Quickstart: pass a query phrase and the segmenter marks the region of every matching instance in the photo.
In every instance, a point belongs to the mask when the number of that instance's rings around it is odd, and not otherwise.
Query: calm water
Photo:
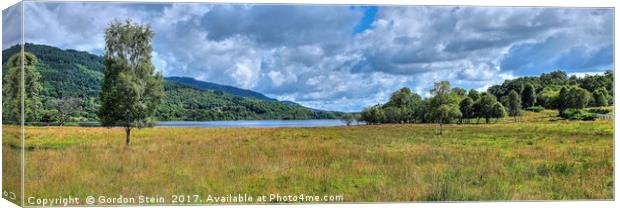
[[[335,119],[322,119],[320,120],[251,120],[229,121],[162,121],[157,124],[156,127],[181,127],[187,128],[191,127],[196,128],[209,128],[236,127],[309,127],[332,126],[343,126],[347,124],[341,120]],[[354,122],[353,125],[358,124]]]

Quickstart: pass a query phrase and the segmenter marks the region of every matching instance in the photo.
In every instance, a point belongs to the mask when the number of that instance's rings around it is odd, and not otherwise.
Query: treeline
[[[95,121],[99,120],[97,113],[101,105],[100,96],[104,65],[102,57],[84,52],[72,50],[63,50],[55,47],[26,43],[25,52],[32,55],[34,62],[32,80],[37,83],[30,91],[37,92],[32,103],[36,104],[26,118],[26,122],[36,122],[57,123]],[[199,121],[222,120],[253,120],[276,119],[330,119],[337,118],[341,113],[335,112],[315,110],[293,103],[261,98],[261,94],[247,90],[237,89],[233,92],[246,93],[249,97],[237,96],[222,91],[204,89],[212,85],[206,85],[201,87],[180,83],[180,81],[166,80],[164,84],[166,96],[161,104],[156,108],[155,117],[159,120],[186,120]],[[19,105],[11,103],[9,96],[11,84],[17,84],[18,80],[9,79],[11,68],[8,63],[9,58],[21,51],[18,45],[3,50],[3,103],[4,109],[17,108],[15,112],[19,112]],[[3,121],[10,122],[16,118],[7,110],[3,110]],[[231,86],[224,90],[233,90]],[[195,81],[194,85],[203,84]]]
[[[249,97],[234,96],[220,91],[201,90],[196,88],[170,81],[165,81],[164,87],[166,94],[164,101],[157,110],[155,116],[162,120],[171,121],[175,120],[198,121],[221,120],[257,120],[274,119],[281,120],[326,119],[335,119],[342,113],[334,112],[313,110],[297,104],[287,103],[274,100],[266,100]]]
[[[559,115],[566,118],[587,120],[594,119],[592,114],[582,111],[586,107],[595,107],[613,104],[613,71],[607,71],[601,75],[587,75],[581,78],[574,76],[568,76],[564,71],[555,71],[536,77],[523,77],[511,80],[507,80],[501,85],[493,85],[485,92],[479,92],[473,89],[467,91],[461,88],[451,88],[449,82],[445,81],[437,82],[431,91],[431,97],[424,98],[405,87],[393,93],[388,102],[365,108],[361,113],[359,120],[364,121],[368,124],[395,123],[438,123],[442,124],[455,122],[462,123],[472,122],[473,118],[477,124],[482,119],[487,123],[511,115],[516,121],[521,114],[523,110],[538,111],[545,109],[558,109]]]

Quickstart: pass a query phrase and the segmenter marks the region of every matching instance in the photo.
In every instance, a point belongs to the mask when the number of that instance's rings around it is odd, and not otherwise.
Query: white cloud
[[[103,30],[110,20],[131,18],[139,22],[151,24],[155,33],[153,63],[168,76],[182,76],[195,77],[201,80],[251,89],[282,100],[291,100],[311,107],[335,110],[354,111],[386,100],[393,91],[405,86],[424,96],[428,96],[428,91],[435,81],[449,80],[456,86],[481,89],[515,76],[535,75],[556,69],[555,65],[572,66],[570,73],[594,72],[609,68],[608,47],[613,44],[613,10],[603,9],[476,7],[404,7],[392,6],[380,7],[370,28],[355,35],[353,29],[363,17],[363,11],[343,6],[243,5],[235,4],[130,4],[108,3],[61,3],[27,2],[27,41],[94,52],[103,51]]]

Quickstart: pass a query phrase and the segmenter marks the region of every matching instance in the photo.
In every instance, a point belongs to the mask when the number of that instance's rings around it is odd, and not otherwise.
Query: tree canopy
[[[6,63],[8,70],[3,80],[3,114],[4,120],[12,122],[20,122],[21,120],[22,112],[24,118],[24,122],[38,121],[40,116],[39,111],[42,105],[39,95],[41,88],[41,84],[39,83],[40,75],[36,68],[38,61],[37,57],[31,53],[25,52],[23,53],[17,53],[11,56]],[[22,111],[22,98],[23,100],[23,112]]]
[[[105,39],[106,43],[104,59],[105,68],[101,94],[101,107],[98,115],[103,126],[117,126],[124,127],[126,132],[126,145],[130,142],[131,128],[140,128],[153,126],[155,122],[154,114],[164,95],[163,84],[163,77],[160,72],[156,72],[151,60],[152,49],[151,44],[153,33],[149,25],[139,25],[128,20],[124,22],[116,21],[110,24],[105,33]]]

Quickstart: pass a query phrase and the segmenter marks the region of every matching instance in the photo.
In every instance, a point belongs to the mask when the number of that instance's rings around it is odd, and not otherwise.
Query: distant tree
[[[405,87],[404,87],[399,90],[395,92],[391,95],[390,99],[384,106],[388,107],[389,106],[396,107],[400,107],[408,105],[413,94],[409,88]]]
[[[385,113],[383,109],[379,107],[377,107],[372,109],[371,114],[373,117],[376,123],[379,124],[384,123],[386,119],[386,117]]]
[[[65,124],[65,122],[71,118],[73,116],[80,112],[80,107],[81,101],[77,98],[63,98],[59,99],[52,99],[47,102],[48,106],[48,108],[54,109],[57,114],[57,116],[56,117],[61,126]]]
[[[450,92],[450,82],[448,81],[442,81],[438,82],[435,82],[434,85],[433,89],[430,90],[431,94],[435,96],[438,95],[449,94]]]
[[[417,122],[426,123],[430,122],[430,117],[428,112],[430,111],[429,103],[428,99],[427,99],[420,101],[421,102],[417,105],[416,105],[413,112],[415,119]]]
[[[435,82],[434,88],[430,91],[434,96],[429,99],[430,115],[431,119],[440,124],[440,135],[442,131],[443,124],[449,123],[453,120],[462,116],[462,113],[460,112],[458,103],[457,96],[451,93],[450,88],[450,82],[446,81]]]
[[[486,93],[489,93],[493,95],[497,98],[498,97],[500,97],[505,94],[505,88],[499,85],[493,85],[488,88]]]
[[[355,119],[354,115],[345,113],[341,116],[341,120],[345,122],[347,126],[351,126],[351,125]]]
[[[440,134],[442,134],[443,133],[442,128],[443,128],[443,124],[446,124],[452,122],[453,120],[458,118],[462,116],[462,115],[457,105],[453,104],[444,104],[434,109],[432,113],[434,118],[436,119],[440,126]]]
[[[567,107],[574,109],[582,109],[586,107],[587,107],[591,97],[590,93],[586,90],[577,86],[572,86],[569,92],[568,99],[568,101],[567,99],[569,106]]]
[[[386,117],[384,112],[380,105],[376,105],[368,108],[365,108],[362,112],[360,119],[370,125],[375,124],[380,124],[384,122]]]
[[[495,120],[498,120],[506,116],[506,112],[504,107],[501,103],[497,102],[495,102],[492,107],[490,116],[497,119]]]
[[[508,105],[506,106],[508,110],[508,115],[513,117],[515,122],[517,121],[517,116],[520,116],[521,114],[521,98],[516,91],[513,90],[509,93],[508,98]]]
[[[600,88],[593,92],[593,106],[599,107],[600,106],[607,106],[608,104],[608,93],[606,89],[604,88]]]
[[[585,75],[582,79],[578,80],[579,84],[580,87],[589,91],[589,92],[593,92],[598,89],[601,88],[606,88],[610,85],[613,85],[613,79],[614,78],[603,75]]]
[[[508,106],[509,104],[509,100],[510,102],[508,95],[504,96],[502,96],[499,100],[499,102],[504,106]],[[515,90],[510,90],[513,91]]]
[[[404,87],[397,91],[392,94],[388,102],[381,106],[386,114],[386,122],[390,123],[415,122],[416,118],[415,114],[418,109],[422,99],[418,94],[414,93],[408,88]]]
[[[467,91],[465,89],[457,87],[455,87],[451,89],[451,93],[455,94],[453,95],[461,96],[465,96],[467,95]]]
[[[562,87],[560,90],[556,99],[554,99],[554,104],[556,108],[558,111],[559,115],[563,115],[564,111],[565,110],[570,106],[569,101],[570,103],[569,96],[569,90],[566,86],[562,86]]]
[[[521,94],[522,104],[524,108],[526,108],[532,106],[536,103],[536,94],[535,89],[533,85],[528,83],[525,86],[522,93]]]
[[[556,100],[556,106],[558,110],[560,115],[563,115],[565,109],[581,109],[586,108],[591,97],[590,93],[586,90],[580,87],[576,86],[569,87],[571,88],[563,87],[561,89],[557,99]]]
[[[546,108],[555,108],[555,101],[557,98],[559,94],[559,89],[555,89],[551,87],[545,87],[538,95],[536,100],[538,105],[542,106]]]
[[[562,71],[557,70],[549,73],[543,73],[539,78],[540,81],[543,86],[558,85],[563,85],[567,84],[568,80],[568,77],[566,73]]]
[[[484,118],[486,123],[490,123],[490,119],[494,117],[494,104],[499,103],[497,100],[495,96],[489,93],[483,93],[480,98],[474,105],[474,110],[475,114],[478,119],[483,118]]]
[[[389,123],[401,123],[403,118],[403,117],[401,114],[400,108],[396,107],[390,107],[383,108],[383,113],[384,111],[385,118],[384,122]]]
[[[459,107],[460,105],[460,110],[462,114],[462,118],[461,122],[466,121],[474,117],[474,102],[472,98],[468,97],[467,97],[460,102]]]
[[[22,110],[22,97],[23,99],[23,114],[25,122],[39,121],[39,115],[38,111],[42,106],[41,100],[39,94],[42,88],[39,82],[40,76],[36,68],[38,61],[37,57],[31,53],[25,52],[23,53],[16,53],[7,60],[8,71],[4,78],[3,89],[3,115],[6,121],[17,122],[21,122]]]
[[[361,114],[357,113],[353,114],[352,115],[354,120],[358,125],[361,121]]]
[[[116,21],[110,24],[105,33],[104,76],[100,93],[101,105],[98,115],[101,123],[105,127],[118,126],[125,128],[127,146],[130,142],[131,128],[152,127],[155,123],[154,114],[164,95],[162,73],[156,72],[151,60],[152,49],[151,42],[153,34],[149,25],[141,25],[132,23],[130,19],[123,23]]]
[[[471,89],[468,94],[468,97],[472,99],[474,102],[477,101],[480,97],[480,96],[479,92],[474,89]]]

